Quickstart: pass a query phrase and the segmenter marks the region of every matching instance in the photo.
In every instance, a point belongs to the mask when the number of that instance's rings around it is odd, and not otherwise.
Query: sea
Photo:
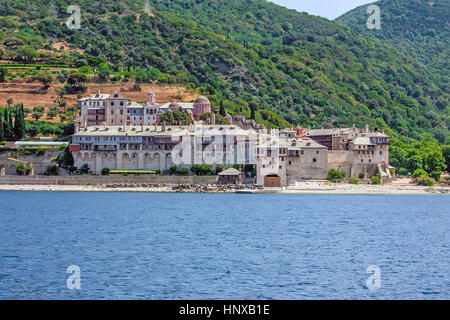
[[[313,299],[450,299],[450,197],[445,195],[402,196],[372,195],[284,195],[149,193],[7,192],[0,192],[0,299],[68,299],[125,299],[189,300],[218,299],[306,300]]]

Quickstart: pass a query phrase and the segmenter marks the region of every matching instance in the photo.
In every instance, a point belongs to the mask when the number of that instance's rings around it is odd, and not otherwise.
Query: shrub
[[[365,174],[364,173],[360,173],[359,175],[359,179],[365,179]]]
[[[87,174],[88,174],[90,169],[88,165],[89,164],[85,164],[80,168],[82,169],[80,169],[82,173]]]
[[[441,175],[442,172],[440,171],[434,171],[430,173],[430,177],[437,181],[440,181]]]
[[[357,185],[359,182],[359,180],[355,178],[350,178],[349,183],[352,184]]]
[[[24,164],[25,163],[19,163],[18,165],[17,163],[16,169],[16,173],[21,176],[24,175],[26,175],[26,168]]]
[[[180,174],[184,176],[187,176],[189,174],[189,170],[187,168],[183,168],[180,170]]]
[[[418,179],[418,184],[424,186],[430,186],[430,187],[435,185],[436,184],[435,180],[427,176],[423,175]]]
[[[380,177],[378,176],[372,176],[371,179],[372,184],[375,185],[380,185],[381,183]]]
[[[405,168],[400,168],[398,172],[399,175],[402,176],[407,176],[409,173],[407,169]]]
[[[78,168],[72,165],[68,167],[67,169],[71,175],[72,174],[76,171],[79,169]]]
[[[5,141],[1,141],[0,144],[1,145],[6,145],[6,142]]]
[[[156,170],[155,173],[157,174],[161,174],[161,170]]]
[[[178,171],[178,170],[177,166],[172,166],[169,168],[169,172],[172,174],[176,174]]]
[[[102,173],[103,176],[109,175],[110,173],[110,169],[105,167],[106,168],[103,168],[101,173]]]
[[[415,170],[412,176],[413,178],[418,179],[423,176],[428,177],[428,173],[424,170],[422,169],[419,169]]]
[[[203,164],[201,165],[193,165],[190,170],[193,173],[198,176],[201,175],[208,175],[212,174],[214,170],[213,169],[210,165]]]
[[[327,175],[327,180],[332,181],[343,180],[345,178],[346,174],[345,172],[340,172],[336,170],[332,169],[329,172],[328,177]]]

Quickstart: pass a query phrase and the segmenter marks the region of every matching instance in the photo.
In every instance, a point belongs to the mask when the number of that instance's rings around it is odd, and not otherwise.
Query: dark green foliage
[[[26,128],[24,110],[23,104],[19,104],[14,107],[14,115],[15,119],[14,124],[14,135],[16,139],[20,140],[25,136]]]
[[[80,169],[80,171],[84,174],[88,174],[90,169],[88,165],[89,164],[84,164]]]
[[[222,99],[220,102],[219,114],[223,117],[224,117],[228,114],[227,113]]]
[[[19,140],[23,138],[25,134],[26,130],[25,128],[26,124],[24,118],[24,109],[22,104],[19,104],[12,107],[0,108],[0,140]]]
[[[110,169],[105,167],[106,168],[103,168],[101,173],[102,173],[103,176],[109,175],[110,173]]]
[[[353,177],[349,179],[349,184],[353,184],[355,185],[359,184],[359,180],[355,178],[353,178]]]
[[[418,169],[414,171],[412,177],[416,179],[418,179],[423,176],[424,176],[428,177],[428,173],[424,170],[422,169]]]
[[[327,180],[332,181],[343,180],[345,178],[346,174],[345,172],[340,172],[336,170],[332,169],[328,172]]]
[[[359,179],[365,179],[365,174],[364,173],[360,173],[359,175]]]
[[[185,111],[177,110],[179,111],[175,111],[171,112],[171,111],[167,112],[160,117],[160,121],[161,123],[165,122],[169,125],[188,125],[192,123],[192,120],[189,114]]]
[[[171,166],[169,169],[170,174],[174,174],[178,173],[178,169],[177,166]]]
[[[29,175],[31,171],[31,168],[27,167],[24,163],[18,163],[16,167],[16,171],[17,175],[26,176],[24,175]]]
[[[213,168],[209,165],[204,164],[200,165],[193,165],[190,170],[193,173],[198,176],[203,175],[211,175],[213,172]]]
[[[430,187],[435,185],[436,183],[436,181],[434,179],[427,176],[421,176],[417,181],[419,185],[425,186],[429,186]]]
[[[423,169],[429,174],[436,171],[441,172],[447,168],[446,163],[446,159],[443,154],[444,148],[441,148],[436,142],[430,141],[424,141],[420,142],[412,141],[408,144],[403,143],[398,140],[394,139],[391,144],[390,150],[391,152],[391,163],[394,167],[407,169],[409,172],[413,172],[419,169]]]
[[[377,175],[378,176],[373,176],[371,177],[371,181],[373,185],[380,185],[381,183],[380,177]]]
[[[7,69],[3,67],[1,67],[0,70],[0,82],[4,82],[6,78],[7,73]]]
[[[180,175],[187,176],[189,174],[189,170],[186,168],[182,168],[179,172]]]
[[[401,176],[407,176],[409,172],[408,173],[408,169],[404,168],[400,168],[398,171],[398,174]]]

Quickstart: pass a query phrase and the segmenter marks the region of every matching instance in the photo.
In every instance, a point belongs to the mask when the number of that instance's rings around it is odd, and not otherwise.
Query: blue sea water
[[[450,299],[450,196],[263,195],[204,194],[84,193],[0,192],[0,299]],[[81,290],[68,290],[66,269],[72,265],[80,266],[81,274]],[[377,266],[381,271],[379,289],[370,290],[366,281],[372,274],[367,272],[368,266]]]

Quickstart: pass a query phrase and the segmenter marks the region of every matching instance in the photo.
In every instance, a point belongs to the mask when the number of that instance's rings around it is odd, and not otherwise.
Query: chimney
[[[212,113],[211,118],[211,125],[214,126],[216,125],[216,117],[215,113]]]

